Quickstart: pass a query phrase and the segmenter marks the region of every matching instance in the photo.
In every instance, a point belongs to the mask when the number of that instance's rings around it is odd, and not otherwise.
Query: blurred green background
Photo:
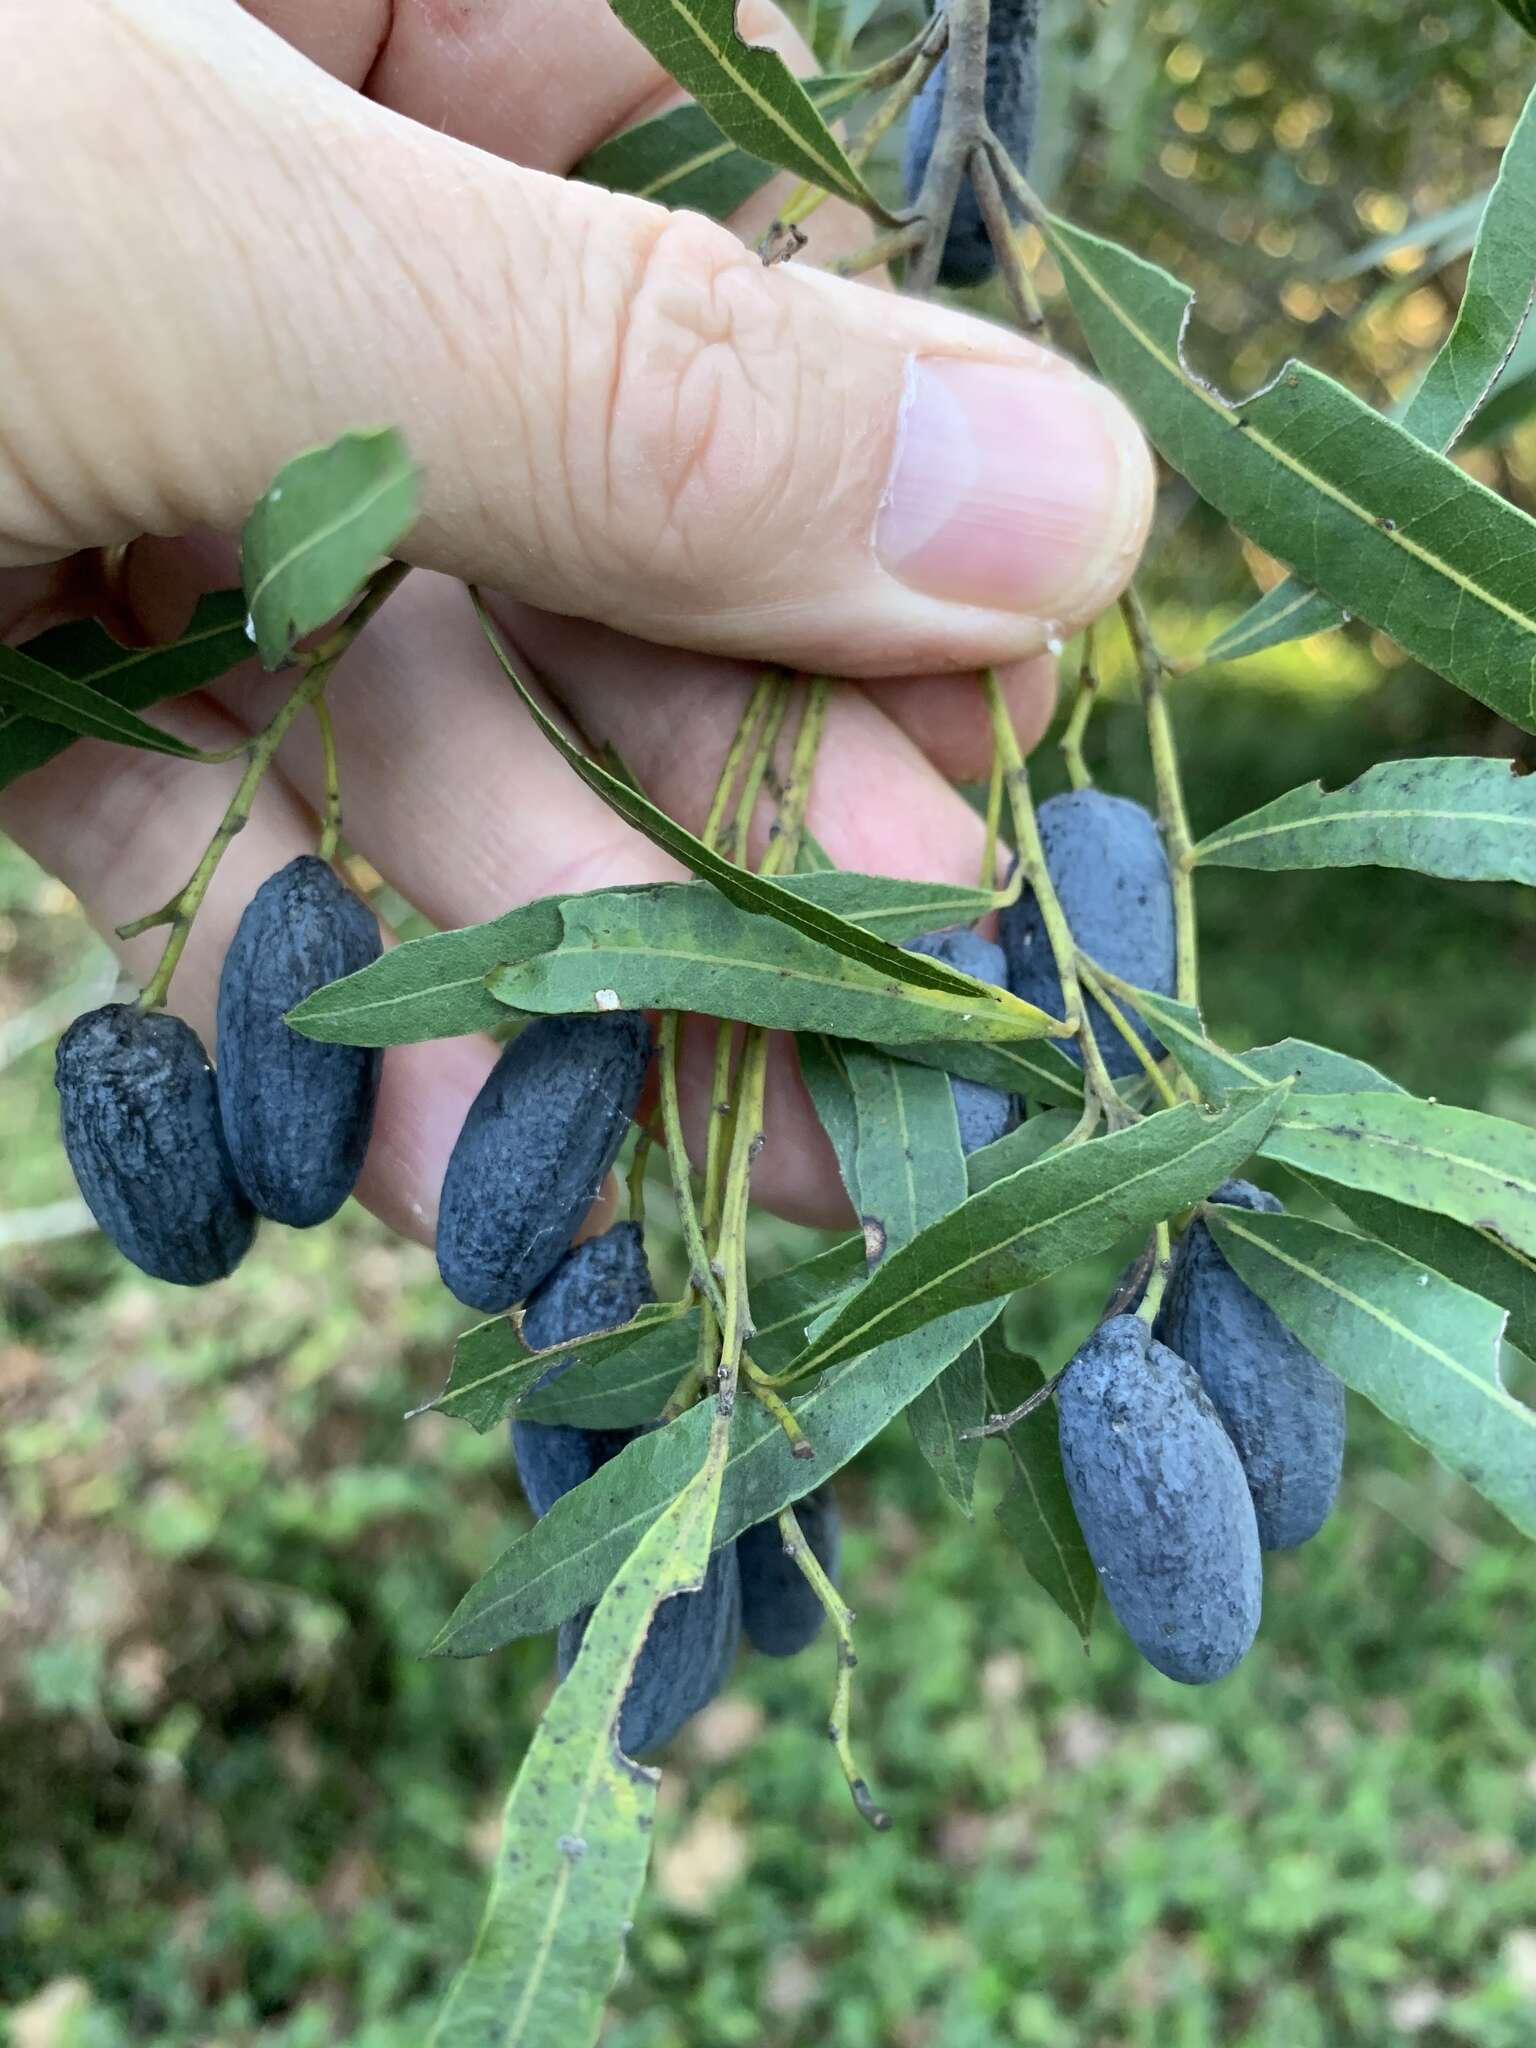
[[[729,1692],[678,1741],[663,1777],[654,1869],[605,2041],[615,2048],[994,2048],[1316,2048],[1401,2042],[1524,2048],[1536,2037],[1536,1580],[1527,1548],[1474,1496],[1358,1403],[1341,1509],[1311,1547],[1269,1562],[1263,1635],[1240,1673],[1207,1693],[1177,1688],[1139,1664],[1104,1611],[1088,1657],[990,1525],[1001,1474],[987,1461],[974,1526],[943,1501],[897,1425],[842,1477],[850,1595],[859,1612],[856,1746],[897,1830],[875,1838],[854,1817],[821,1732],[833,1681],[829,1649],[782,1666],[744,1657]],[[461,1314],[438,1287],[431,1261],[354,1210],[312,1234],[268,1232],[231,1282],[194,1296],[144,1281],[71,1223],[51,1094],[51,1041],[73,1012],[103,998],[102,959],[66,891],[0,847],[0,2036],[17,2048],[404,2048],[419,2041],[475,1926],[504,1793],[551,1683],[546,1642],[461,1665],[419,1661],[436,1623],[524,1517],[501,1438],[401,1413],[437,1389]],[[1211,360],[1240,385],[1298,346],[1383,404],[1401,396],[1453,311],[1462,266],[1427,259],[1425,233],[1343,276],[1361,250],[1485,189],[1533,70],[1533,50],[1489,0],[1438,7],[1110,5],[1056,10],[1044,177],[1075,210],[1200,282]],[[1520,892],[1365,872],[1275,878],[1215,872],[1201,883],[1210,1025],[1235,1047],[1298,1033],[1371,1059],[1414,1090],[1536,1121],[1536,934]],[[1182,682],[1174,700],[1198,829],[1317,774],[1334,783],[1389,755],[1529,746],[1374,636],[1355,630]],[[1267,576],[1176,483],[1167,488],[1148,587],[1166,640],[1193,652]],[[1067,1357],[1109,1282],[1109,1261],[1018,1303],[1018,1335],[1050,1365]],[[1089,749],[1110,787],[1146,790],[1138,718],[1112,691]],[[1466,458],[1488,482],[1532,504],[1536,437],[1521,427]],[[793,1234],[764,1225],[759,1250],[781,1259]]]

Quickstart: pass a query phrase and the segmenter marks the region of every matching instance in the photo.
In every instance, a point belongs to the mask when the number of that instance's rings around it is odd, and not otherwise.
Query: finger
[[[338,671],[328,693],[341,756],[347,838],[435,921],[448,927],[483,921],[528,898],[681,874],[674,863],[619,820],[532,730],[477,628],[462,593],[443,578],[412,577]],[[754,678],[752,670],[697,658],[666,656],[607,632],[516,614],[516,625],[537,643],[538,662],[593,739],[612,739],[663,806],[697,826]],[[979,871],[983,829],[975,814],[856,689],[835,694],[810,807],[811,826],[840,866],[973,882]],[[774,1081],[775,1125],[755,1183],[758,1200],[800,1220],[836,1223],[847,1215],[837,1178],[792,1065]],[[244,725],[269,717],[278,682],[246,670],[220,694]],[[279,760],[306,796],[318,801],[322,765],[312,735],[301,726]],[[697,1135],[707,1119],[708,1055],[689,1052],[688,1127]]]
[[[993,742],[986,700],[979,686],[955,677],[911,677],[867,682],[861,686],[866,696],[928,757],[945,777],[955,782],[983,781],[991,772]],[[1034,750],[1049,724],[1057,694],[1056,658],[1048,655],[1002,668],[997,675],[1015,734],[1024,753]]]
[[[546,609],[621,623],[651,639],[856,675],[935,671],[1024,656],[1101,608],[1126,578],[1147,525],[1152,474],[1140,436],[1117,400],[1035,344],[941,307],[876,295],[790,265],[766,269],[723,228],[510,166],[352,95],[246,16],[185,0],[102,16],[84,0],[24,0],[0,173],[53,160],[52,137],[109,132],[127,83],[144,133],[178,138],[123,171],[102,152],[72,151],[30,194],[8,252],[32,286],[7,303],[0,368],[16,425],[0,461],[0,556],[16,563],[202,519],[229,531],[293,450],[380,418],[399,424],[425,469],[425,513],[406,546],[411,558],[510,589]]]
[[[241,771],[239,762],[222,769],[83,740],[0,796],[0,828],[69,886],[140,986],[152,975],[165,939],[163,928],[122,943],[113,930],[158,906],[185,882],[220,820]],[[384,1061],[372,1142],[357,1191],[360,1199],[403,1234],[431,1242],[442,1175],[463,1117],[496,1055],[488,1040],[465,1039],[391,1049]],[[231,843],[199,912],[173,981],[170,1005],[213,1050],[218,973],[239,918],[260,884],[297,855],[315,850],[315,816],[276,775],[262,785],[249,824]],[[225,714],[196,698],[160,707],[156,720],[199,747],[222,748],[243,736]]]

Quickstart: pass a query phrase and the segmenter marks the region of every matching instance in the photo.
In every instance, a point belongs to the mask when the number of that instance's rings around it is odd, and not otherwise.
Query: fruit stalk
[[[937,284],[948,232],[974,143],[986,130],[985,96],[991,0],[948,0],[947,72],[939,123],[915,208],[924,223],[924,238],[908,265],[906,290],[919,295],[930,293]]]

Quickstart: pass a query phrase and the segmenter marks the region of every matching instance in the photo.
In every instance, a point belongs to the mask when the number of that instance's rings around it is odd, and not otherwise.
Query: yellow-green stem
[[[1150,1326],[1154,1323],[1162,1303],[1167,1281],[1171,1255],[1170,1230],[1165,1220],[1156,1226],[1154,1261],[1143,1298],[1136,1312],[1139,1317]]]
[[[1079,668],[1077,691],[1070,716],[1060,742],[1060,746],[1072,788],[1078,790],[1092,787],[1093,779],[1084,758],[1083,745],[1089,720],[1096,703],[1099,681],[1094,663],[1095,629],[1091,623],[1085,631],[1082,657]]]
[[[302,710],[318,703],[337,663],[408,572],[408,565],[392,561],[374,575],[351,613],[316,649],[299,658],[305,674],[268,724],[249,744],[246,768],[216,832],[184,888],[160,910],[117,929],[119,937],[130,938],[164,923],[172,928],[159,962],[139,1000],[138,1009],[147,1012],[163,1004],[195,919],[226,849],[248,821],[257,789],[287,731]]]
[[[1175,1106],[1180,1098],[1142,1039],[1084,954],[1078,953],[1078,970],[1081,982],[1105,1012],[1117,1033],[1133,1052],[1147,1077],[1151,1080],[1166,1106]]]
[[[341,836],[342,822],[338,755],[333,722],[328,704],[322,694],[314,700],[313,709],[321,740],[324,770],[325,795],[321,837],[317,849],[319,859],[329,863],[335,859]]]
[[[1173,884],[1176,945],[1176,993],[1180,1001],[1198,1008],[1199,997],[1197,921],[1191,853],[1193,844],[1170,714],[1163,686],[1166,664],[1156,645],[1148,618],[1133,587],[1122,595],[1120,607],[1137,664],[1147,732],[1156,785],[1159,821],[1163,831]]]
[[[858,1662],[852,1635],[853,1613],[844,1602],[806,1540],[792,1508],[787,1507],[778,1515],[778,1525],[786,1550],[814,1590],[833,1628],[836,1646],[837,1670],[832,1710],[827,1731],[856,1808],[862,1818],[879,1832],[891,1827],[891,1816],[876,1803],[854,1757],[850,1736],[852,1673]]]

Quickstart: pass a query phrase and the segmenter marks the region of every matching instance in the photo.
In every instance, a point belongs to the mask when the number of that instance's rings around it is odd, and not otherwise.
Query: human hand
[[[1151,512],[1151,467],[1119,402],[1032,342],[959,313],[756,259],[727,229],[555,178],[607,134],[665,105],[671,85],[599,0],[511,0],[484,15],[428,0],[259,0],[20,0],[0,100],[0,234],[17,280],[0,305],[0,632],[12,641],[100,602],[82,552],[136,538],[121,598],[145,631],[174,634],[194,589],[233,578],[228,536],[286,458],[353,425],[397,424],[425,471],[424,515],[402,551],[422,569],[364,634],[328,692],[343,757],[348,841],[442,926],[478,921],[534,896],[677,872],[571,777],[512,702],[453,578],[490,585],[509,636],[586,734],[615,744],[663,807],[696,826],[757,667],[768,660],[865,680],[835,696],[809,824],[842,866],[974,881],[983,833],[949,782],[984,772],[990,754],[979,694],[958,672],[999,662],[1026,743],[1048,716],[1051,664],[1035,657],[1114,598],[1131,571]],[[233,772],[82,742],[5,793],[0,820],[109,929],[163,901],[184,878],[227,801]],[[361,1196],[399,1228],[429,1236],[444,1162],[492,1050],[467,1039],[391,1051]],[[209,1039],[218,966],[242,908],[263,878],[315,843],[319,748],[295,733],[219,873],[177,974],[172,1005]],[[791,1064],[776,1065],[755,1197],[787,1214],[824,1222],[844,1213],[834,1167]],[[266,718],[285,685],[247,669],[156,717],[201,746],[228,746]],[[808,57],[775,8],[743,3],[740,27],[805,69]],[[813,260],[864,237],[853,216],[830,204],[814,217]],[[685,1070],[693,1126],[705,1119],[707,1048]],[[121,948],[132,972],[148,975],[154,935]]]

